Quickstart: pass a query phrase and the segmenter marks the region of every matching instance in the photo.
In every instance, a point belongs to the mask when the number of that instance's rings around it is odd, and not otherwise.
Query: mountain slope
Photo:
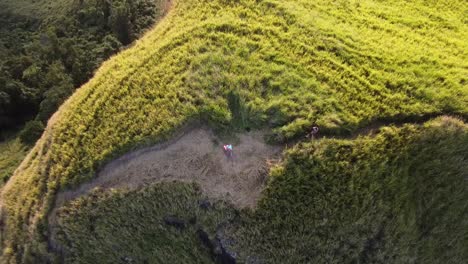
[[[284,165],[272,171],[269,186],[257,210],[238,225],[230,228],[231,236],[237,242],[232,249],[240,253],[239,262],[245,261],[247,256],[255,256],[265,263],[462,263],[468,256],[466,249],[468,245],[468,222],[464,220],[468,217],[468,130],[467,124],[451,118],[443,117],[421,125],[406,125],[402,127],[383,127],[376,137],[361,137],[354,140],[343,140],[329,139],[301,144],[288,151]]]
[[[140,0],[136,1],[116,0],[51,1],[45,0],[31,1],[27,0],[11,1],[0,1],[0,84],[0,142],[18,135],[25,148],[35,143],[44,130],[44,124],[74,90],[90,79],[101,63],[139,37],[149,28],[167,11],[167,0]],[[11,152],[6,149],[0,153],[0,174],[4,180],[8,179],[24,157],[27,151]]]
[[[173,9],[165,19],[130,49],[104,63],[94,78],[75,93],[50,120],[45,133],[4,189],[2,199],[5,222],[2,232],[5,259],[13,262],[46,253],[47,229],[46,219],[57,191],[80,184],[92,178],[103,163],[131,149],[166,139],[177,129],[193,119],[202,120],[218,130],[240,130],[268,126],[273,132],[269,140],[283,142],[301,136],[316,122],[324,133],[347,134],[376,120],[414,120],[444,113],[468,116],[467,63],[467,25],[463,16],[467,8],[462,1],[454,1],[450,6],[444,2],[435,2],[428,6],[425,1],[361,1],[357,2],[337,1],[330,5],[328,1],[213,1],[189,0],[175,2]]]
[[[380,127],[378,135],[360,137],[356,139],[325,139],[299,144],[286,153],[284,162],[272,171],[268,188],[256,210],[237,212],[222,204],[206,204],[206,195],[196,186],[185,183],[161,183],[135,191],[120,190],[106,191],[102,189],[62,207],[59,213],[58,238],[66,253],[66,263],[92,263],[92,259],[105,259],[104,263],[115,263],[126,257],[138,263],[169,263],[217,263],[207,258],[210,254],[216,259],[216,252],[211,252],[199,235],[201,230],[213,241],[220,240],[223,248],[240,263],[462,263],[467,256],[468,223],[464,221],[468,216],[468,192],[465,182],[468,176],[468,126],[456,119],[443,117],[420,125],[406,125],[402,127]],[[177,228],[164,222],[169,215],[186,224],[184,228]]]

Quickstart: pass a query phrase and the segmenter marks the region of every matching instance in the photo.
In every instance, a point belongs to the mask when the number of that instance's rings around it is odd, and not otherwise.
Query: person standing
[[[231,144],[226,144],[228,145],[224,145],[223,147],[225,154],[228,158],[232,158],[233,154],[233,148]]]
[[[317,136],[319,132],[319,127],[317,126],[313,126],[310,133],[305,137],[309,138],[313,139],[311,140],[315,139],[316,135]]]

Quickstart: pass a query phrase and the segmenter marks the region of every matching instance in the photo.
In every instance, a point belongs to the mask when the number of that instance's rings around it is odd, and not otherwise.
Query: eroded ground
[[[157,182],[168,181],[194,182],[199,184],[205,194],[209,197],[216,199],[224,199],[239,207],[254,207],[265,185],[268,172],[268,161],[277,159],[281,151],[281,147],[268,145],[264,141],[262,132],[252,132],[240,135],[238,141],[234,146],[234,155],[230,159],[223,153],[222,144],[231,142],[221,142],[210,130],[199,128],[189,132],[173,143],[162,148],[154,147],[129,153],[105,166],[94,180],[81,186],[77,189],[60,193],[57,200],[58,207],[65,202],[76,198],[87,193],[97,187],[105,189],[116,188],[125,188],[134,189]]]

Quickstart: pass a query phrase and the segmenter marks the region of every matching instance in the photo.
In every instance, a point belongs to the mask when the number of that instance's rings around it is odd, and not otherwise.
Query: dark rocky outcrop
[[[197,234],[199,238],[204,246],[210,249],[213,249],[214,247],[212,242],[210,238],[209,239],[209,234],[203,230],[202,229],[198,229],[197,232]]]
[[[170,226],[172,226],[180,230],[184,229],[186,227],[186,223],[185,221],[174,216],[165,216],[163,219],[164,223]]]
[[[198,231],[197,229],[197,234],[203,245],[209,249],[212,255],[214,260],[218,263],[225,264],[235,264],[236,262],[236,257],[237,255],[235,253],[228,250],[227,249],[223,243],[226,240],[220,239],[217,235],[214,239],[210,239],[210,238],[209,234],[205,231],[201,229],[199,229]]]
[[[219,249],[220,254],[219,255],[219,259],[222,264],[235,264],[238,256],[237,255],[232,249],[234,242],[231,238],[228,238],[225,234],[223,229],[222,228],[218,228],[215,239],[217,246]]]
[[[125,256],[126,257],[121,257],[122,262],[125,263],[134,263],[133,259],[131,257]]]

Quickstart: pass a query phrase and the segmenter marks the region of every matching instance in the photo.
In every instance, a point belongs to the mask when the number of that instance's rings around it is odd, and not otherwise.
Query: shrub
[[[41,121],[34,120],[28,122],[20,133],[19,137],[22,143],[29,145],[33,144],[39,139],[43,132],[45,127]]]

